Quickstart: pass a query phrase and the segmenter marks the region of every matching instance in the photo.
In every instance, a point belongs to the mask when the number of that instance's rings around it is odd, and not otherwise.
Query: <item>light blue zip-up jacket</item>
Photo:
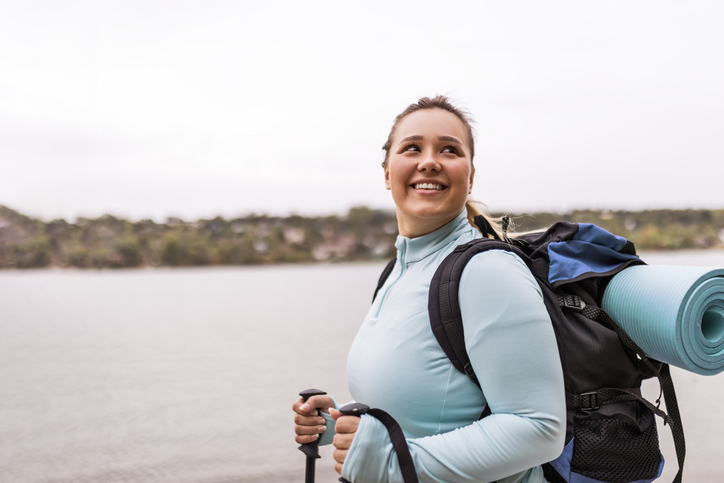
[[[481,236],[468,222],[464,211],[452,221],[430,234],[412,239],[400,236],[397,241],[397,264],[376,298],[351,348],[348,359],[347,376],[350,392],[356,401],[385,410],[397,420],[403,430],[421,482],[545,482],[540,465],[559,456],[563,448],[566,416],[563,376],[555,337],[539,286],[520,258],[506,251],[494,250],[473,257],[462,274],[459,295],[467,350],[483,391],[452,366],[431,331],[428,313],[428,290],[434,272],[445,257],[457,246]],[[385,427],[373,417],[363,416],[343,467],[342,475],[353,483],[403,482],[398,462]],[[478,419],[486,404],[490,404],[493,414],[483,419]]]

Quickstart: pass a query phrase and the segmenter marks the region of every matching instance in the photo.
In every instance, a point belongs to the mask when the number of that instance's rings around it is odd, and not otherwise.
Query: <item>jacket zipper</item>
[[[407,264],[405,262],[405,253],[403,252],[400,259],[401,265],[401,270],[399,276],[387,287],[382,296],[375,315],[375,318],[378,318],[382,307],[385,302],[388,293],[391,289],[401,278],[405,272],[407,268]]]

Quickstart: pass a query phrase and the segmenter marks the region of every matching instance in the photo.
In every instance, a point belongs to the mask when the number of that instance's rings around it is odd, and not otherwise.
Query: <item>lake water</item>
[[[367,310],[382,264],[328,265],[109,271],[0,271],[0,481],[17,483],[54,482],[172,482],[176,483],[301,482],[304,476],[304,458],[293,441],[291,404],[300,390],[311,387],[324,388],[342,402],[350,398],[344,380],[346,352]],[[687,440],[686,482],[724,482],[724,412],[718,406],[724,398],[724,376],[705,377],[673,369]],[[649,263],[724,266],[724,251],[643,254]],[[662,446],[668,462],[663,481],[671,480],[677,468],[669,428],[660,426]],[[336,482],[329,448],[323,448],[317,471],[317,482]],[[649,383],[644,390],[653,398],[659,391]]]

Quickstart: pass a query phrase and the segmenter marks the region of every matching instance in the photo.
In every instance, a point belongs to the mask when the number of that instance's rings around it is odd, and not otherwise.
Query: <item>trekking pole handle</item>
[[[365,404],[359,403],[352,403],[347,405],[346,405],[339,409],[342,414],[346,416],[355,416],[359,417],[364,414],[367,414],[370,409],[370,407]],[[343,477],[340,477],[338,481],[342,483],[351,483]]]
[[[369,412],[370,408],[368,405],[360,403],[352,403],[346,405],[339,409],[342,414],[346,416],[360,416]]]
[[[316,439],[316,440],[309,443],[305,443],[299,446],[299,450],[303,452],[308,458],[312,458],[317,459],[321,457],[318,450],[319,438]],[[324,391],[316,389],[308,389],[299,393],[305,403],[310,397],[318,395],[324,395],[328,394]]]

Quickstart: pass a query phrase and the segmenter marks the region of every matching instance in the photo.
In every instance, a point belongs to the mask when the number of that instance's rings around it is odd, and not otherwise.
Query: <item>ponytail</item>
[[[504,217],[492,217],[488,214],[487,214],[483,204],[475,200],[469,195],[465,205],[467,216],[467,221],[474,227],[483,233],[484,237],[486,235],[477,225],[474,220],[476,216],[482,216],[488,223],[498,236],[499,239],[505,239],[511,236],[508,231],[510,227],[506,226],[504,229]]]

